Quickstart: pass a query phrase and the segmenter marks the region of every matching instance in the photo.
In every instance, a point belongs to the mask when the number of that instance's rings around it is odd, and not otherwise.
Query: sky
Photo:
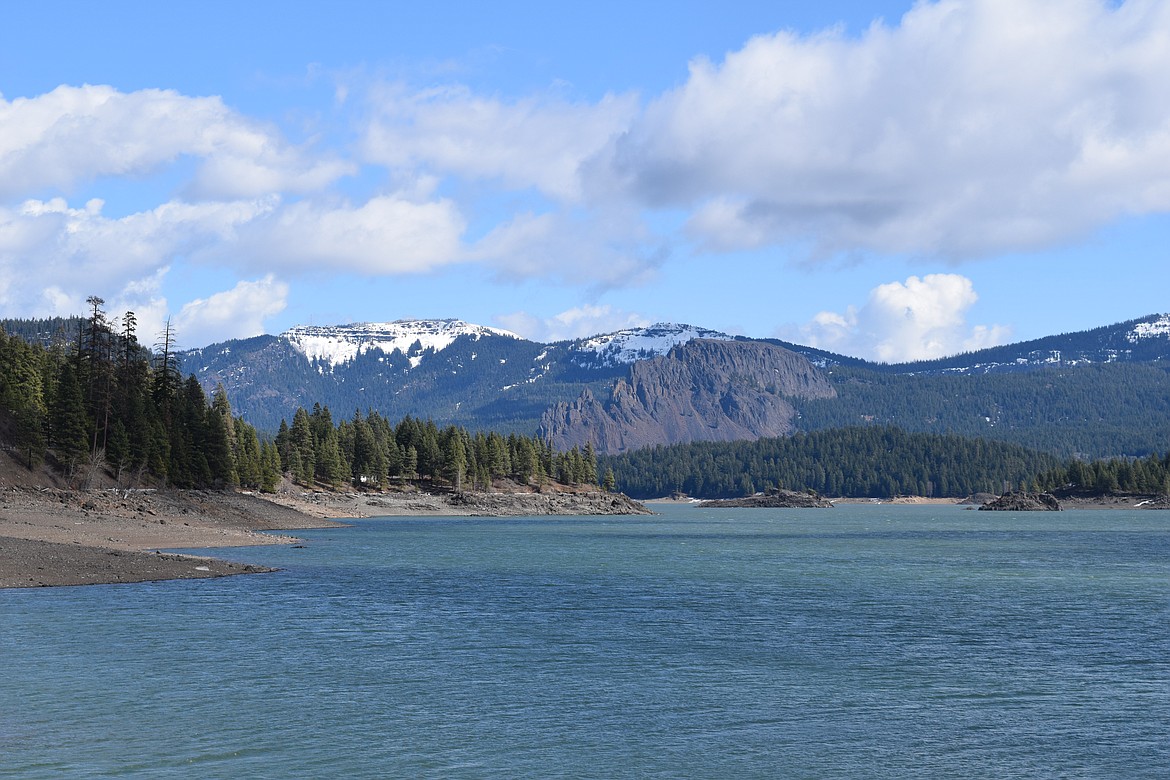
[[[884,362],[927,358],[1103,325],[1170,310],[1170,3],[1153,0],[940,0],[936,2],[443,2],[20,2],[0,0],[0,317],[79,315],[96,294],[112,319],[134,310],[141,342],[153,344],[168,318],[183,348],[314,325],[454,317],[549,342],[660,322],[688,323],[733,334],[778,338]]]

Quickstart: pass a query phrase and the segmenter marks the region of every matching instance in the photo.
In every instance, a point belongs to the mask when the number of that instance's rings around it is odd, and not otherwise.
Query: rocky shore
[[[291,488],[272,496],[235,492],[206,491],[102,490],[82,491],[48,487],[13,487],[0,488],[0,587],[37,587],[212,577],[266,571],[262,568],[227,561],[161,552],[165,550],[294,543],[295,536],[267,532],[345,525],[330,519],[387,516],[514,516],[598,514],[646,514],[649,510],[624,496],[592,491],[572,491],[435,494],[421,492],[365,493],[303,492]]]
[[[707,500],[699,503],[699,507],[734,508],[833,508],[833,503],[815,494],[796,492],[785,490],[770,490],[765,493],[736,499]]]
[[[1062,507],[1057,498],[1049,493],[1017,492],[1009,492],[978,507],[979,510],[1000,511],[1061,511]]]
[[[327,518],[357,518],[387,516],[525,516],[558,515],[626,515],[653,514],[644,505],[624,495],[585,490],[552,489],[541,492],[518,490],[511,486],[505,490],[490,492],[475,491],[430,493],[419,491],[377,493],[303,492],[286,491],[266,498],[274,503],[294,509],[306,515]]]

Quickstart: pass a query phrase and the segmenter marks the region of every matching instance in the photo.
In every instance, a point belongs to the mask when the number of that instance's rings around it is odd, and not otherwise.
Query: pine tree
[[[452,485],[456,492],[461,492],[463,488],[463,482],[466,471],[466,465],[467,455],[464,441],[458,430],[453,427],[444,432],[444,447],[443,458],[445,465],[445,477]]]
[[[293,421],[289,434],[293,453],[289,467],[295,482],[310,487],[313,483],[315,472],[314,446],[313,437],[309,416],[303,407],[299,407],[294,414]]]
[[[71,476],[89,453],[89,440],[88,435],[89,425],[86,415],[82,393],[74,362],[66,359],[61,365],[57,383],[57,394],[50,418],[50,441],[63,465]]]

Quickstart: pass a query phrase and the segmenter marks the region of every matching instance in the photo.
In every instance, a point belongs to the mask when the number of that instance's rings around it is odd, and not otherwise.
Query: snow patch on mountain
[[[706,339],[733,340],[732,336],[716,331],[684,324],[658,323],[648,327],[634,328],[596,336],[575,342],[570,349],[574,352],[573,363],[582,366],[612,366],[628,364],[668,353],[673,347],[700,338]]]
[[[291,346],[310,360],[333,367],[351,362],[363,353],[374,350],[389,354],[397,349],[410,358],[412,369],[419,365],[426,350],[440,351],[448,346],[458,337],[467,335],[477,339],[486,336],[499,336],[519,338],[516,334],[503,330],[472,324],[456,319],[437,320],[401,320],[385,323],[361,323],[331,326],[296,326],[282,333],[281,337],[289,342]]]
[[[1153,321],[1138,323],[1126,336],[1127,340],[1134,343],[1147,338],[1170,337],[1170,314],[1163,314]]]

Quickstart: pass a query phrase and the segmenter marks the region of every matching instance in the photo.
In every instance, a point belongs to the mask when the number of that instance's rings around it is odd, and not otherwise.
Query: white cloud
[[[224,263],[241,263],[259,269],[279,269],[289,273],[347,271],[369,275],[386,275],[426,272],[464,259],[460,238],[465,226],[463,218],[454,202],[444,199],[421,203],[395,195],[375,196],[359,206],[300,201],[259,216],[238,228],[235,241],[211,246],[193,255],[196,259]]]
[[[538,96],[509,101],[475,95],[465,87],[455,86],[411,92],[396,83],[373,91],[371,100],[375,113],[365,130],[363,149],[366,159],[397,169],[429,169],[471,178],[494,179],[515,190],[532,187],[557,200],[574,201],[582,194],[579,173],[582,163],[600,151],[616,135],[625,130],[638,109],[637,97],[608,95],[596,103],[572,103],[553,96]]]
[[[251,337],[265,332],[264,321],[286,309],[289,286],[269,275],[260,280],[239,282],[232,289],[186,303],[172,321],[179,338],[183,343],[202,346],[230,339]]]
[[[56,198],[48,201],[30,200],[13,209],[0,207],[0,275],[7,283],[0,286],[0,304],[17,316],[41,316],[46,306],[55,313],[78,313],[86,297],[94,293],[112,299],[154,277],[174,256],[210,242],[230,240],[239,226],[276,207],[272,200],[193,204],[170,202],[148,211],[111,219],[103,215],[101,202],[93,199],[82,208],[71,208],[64,199]],[[71,311],[61,311],[61,306],[71,306]]]
[[[843,313],[821,312],[790,337],[807,345],[839,353],[889,363],[931,359],[1006,343],[1011,331],[1003,326],[969,326],[966,313],[978,298],[970,279],[956,274],[931,274],[920,278],[912,275],[906,281],[883,284],[871,290],[867,302],[859,308],[850,307]]]
[[[914,5],[897,26],[875,24],[856,39],[835,30],[806,37],[787,32],[756,37],[718,63],[695,59],[686,84],[657,98],[596,164],[594,180],[614,191],[632,193],[647,204],[697,209],[688,225],[694,237],[713,251],[810,240],[821,254],[855,249],[932,254],[954,258],[1054,244],[1127,214],[1170,210],[1170,61],[1170,4],[1137,0],[1115,6],[1094,0],[944,0]]]
[[[587,304],[564,311],[549,318],[541,318],[526,312],[517,312],[499,316],[495,321],[497,325],[534,341],[551,342],[585,337],[629,328],[649,326],[651,321],[639,314],[614,309],[609,305],[593,305]]]
[[[602,288],[635,286],[649,281],[666,256],[666,247],[653,247],[652,239],[638,220],[627,213],[613,211],[572,212],[560,211],[542,214],[522,213],[509,222],[500,225],[468,249],[466,257],[492,265],[502,278],[546,277],[571,284],[584,284]]]
[[[0,96],[0,199],[16,198],[48,188],[67,193],[79,184],[101,176],[142,176],[189,154],[204,161],[189,189],[198,197],[236,199],[283,191],[300,192],[315,190],[352,171],[354,166],[328,155],[316,157],[287,143],[278,132],[227,108],[219,97],[189,97],[170,90],[147,89],[126,94],[108,86],[61,86],[41,96],[6,101]]]

